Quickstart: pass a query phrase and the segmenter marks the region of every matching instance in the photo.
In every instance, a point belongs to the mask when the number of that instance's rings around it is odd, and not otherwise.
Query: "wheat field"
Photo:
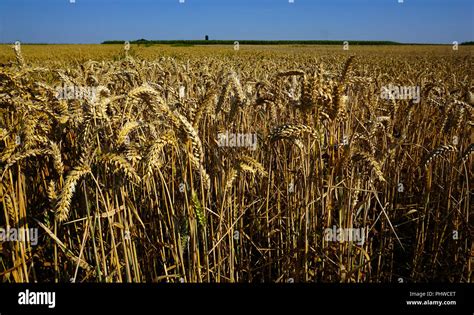
[[[121,45],[0,45],[0,227],[35,228],[40,232],[38,242],[0,242],[0,277],[3,282],[391,282],[472,282],[474,276],[473,217],[473,108],[472,47],[430,46],[355,46],[346,51],[338,46],[288,46],[210,47],[135,46],[126,52]],[[419,87],[419,99],[383,98],[380,91],[389,85]],[[363,242],[326,239],[327,229],[358,229],[365,232]]]

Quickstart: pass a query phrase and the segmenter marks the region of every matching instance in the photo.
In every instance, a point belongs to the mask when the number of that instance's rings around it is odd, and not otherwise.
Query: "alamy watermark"
[[[73,86],[75,85],[69,86],[64,85],[56,88],[56,98],[59,99],[72,100],[85,99],[93,102],[96,98],[97,92],[97,87],[81,86]]]
[[[38,228],[31,228],[27,229],[23,228],[14,228],[8,227],[6,228],[0,228],[0,242],[27,242],[29,241],[31,245],[36,246],[38,243]]]
[[[334,225],[332,228],[326,228],[324,231],[324,240],[328,242],[354,242],[361,246],[365,243],[365,241],[367,234],[366,228],[339,228]]]
[[[225,133],[218,133],[218,147],[247,147],[252,150],[256,150],[257,144],[257,135],[254,133],[229,133],[228,131]]]
[[[382,86],[380,96],[383,99],[390,100],[388,99],[407,100],[413,100],[414,103],[419,103],[421,98],[420,93],[420,86],[398,86],[390,84],[387,86]]]
[[[27,289],[23,292],[18,292],[18,305],[42,305],[46,306],[51,309],[56,307],[56,303],[55,292],[38,292],[30,291]]]

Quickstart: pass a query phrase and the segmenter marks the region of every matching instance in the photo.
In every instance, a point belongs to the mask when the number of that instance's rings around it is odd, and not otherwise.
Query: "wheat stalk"
[[[73,195],[77,181],[82,177],[91,172],[91,168],[87,165],[83,164],[74,168],[67,176],[56,207],[56,215],[59,221],[62,222],[68,218],[70,209],[71,199]]]

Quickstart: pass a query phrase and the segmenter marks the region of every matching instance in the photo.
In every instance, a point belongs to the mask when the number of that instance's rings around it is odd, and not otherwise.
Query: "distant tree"
[[[209,40],[209,36],[207,34],[205,37],[206,42],[207,41]]]

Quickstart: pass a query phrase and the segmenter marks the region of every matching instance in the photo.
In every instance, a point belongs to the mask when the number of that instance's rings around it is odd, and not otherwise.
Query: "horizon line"
[[[314,45],[328,43],[326,44],[337,43],[343,43],[347,41],[350,44],[358,45],[358,43],[366,44],[369,43],[375,43],[389,45],[452,45],[456,42],[445,43],[417,42],[400,42],[388,40],[358,40],[336,39],[325,40],[319,39],[289,40],[289,39],[209,39],[187,39],[155,40],[137,39],[128,41],[131,44],[156,44],[189,43],[193,42],[200,45],[202,43],[210,45],[222,43],[232,43],[236,42],[243,43],[275,43],[282,42],[281,46],[285,43],[291,44],[296,43],[309,44],[313,43]],[[20,42],[23,45],[100,45],[121,44],[127,42],[126,40],[106,40],[101,42]],[[473,39],[468,41],[456,41],[458,45],[474,45]],[[0,45],[4,45],[15,44],[16,42],[9,41],[7,42],[0,42]]]

